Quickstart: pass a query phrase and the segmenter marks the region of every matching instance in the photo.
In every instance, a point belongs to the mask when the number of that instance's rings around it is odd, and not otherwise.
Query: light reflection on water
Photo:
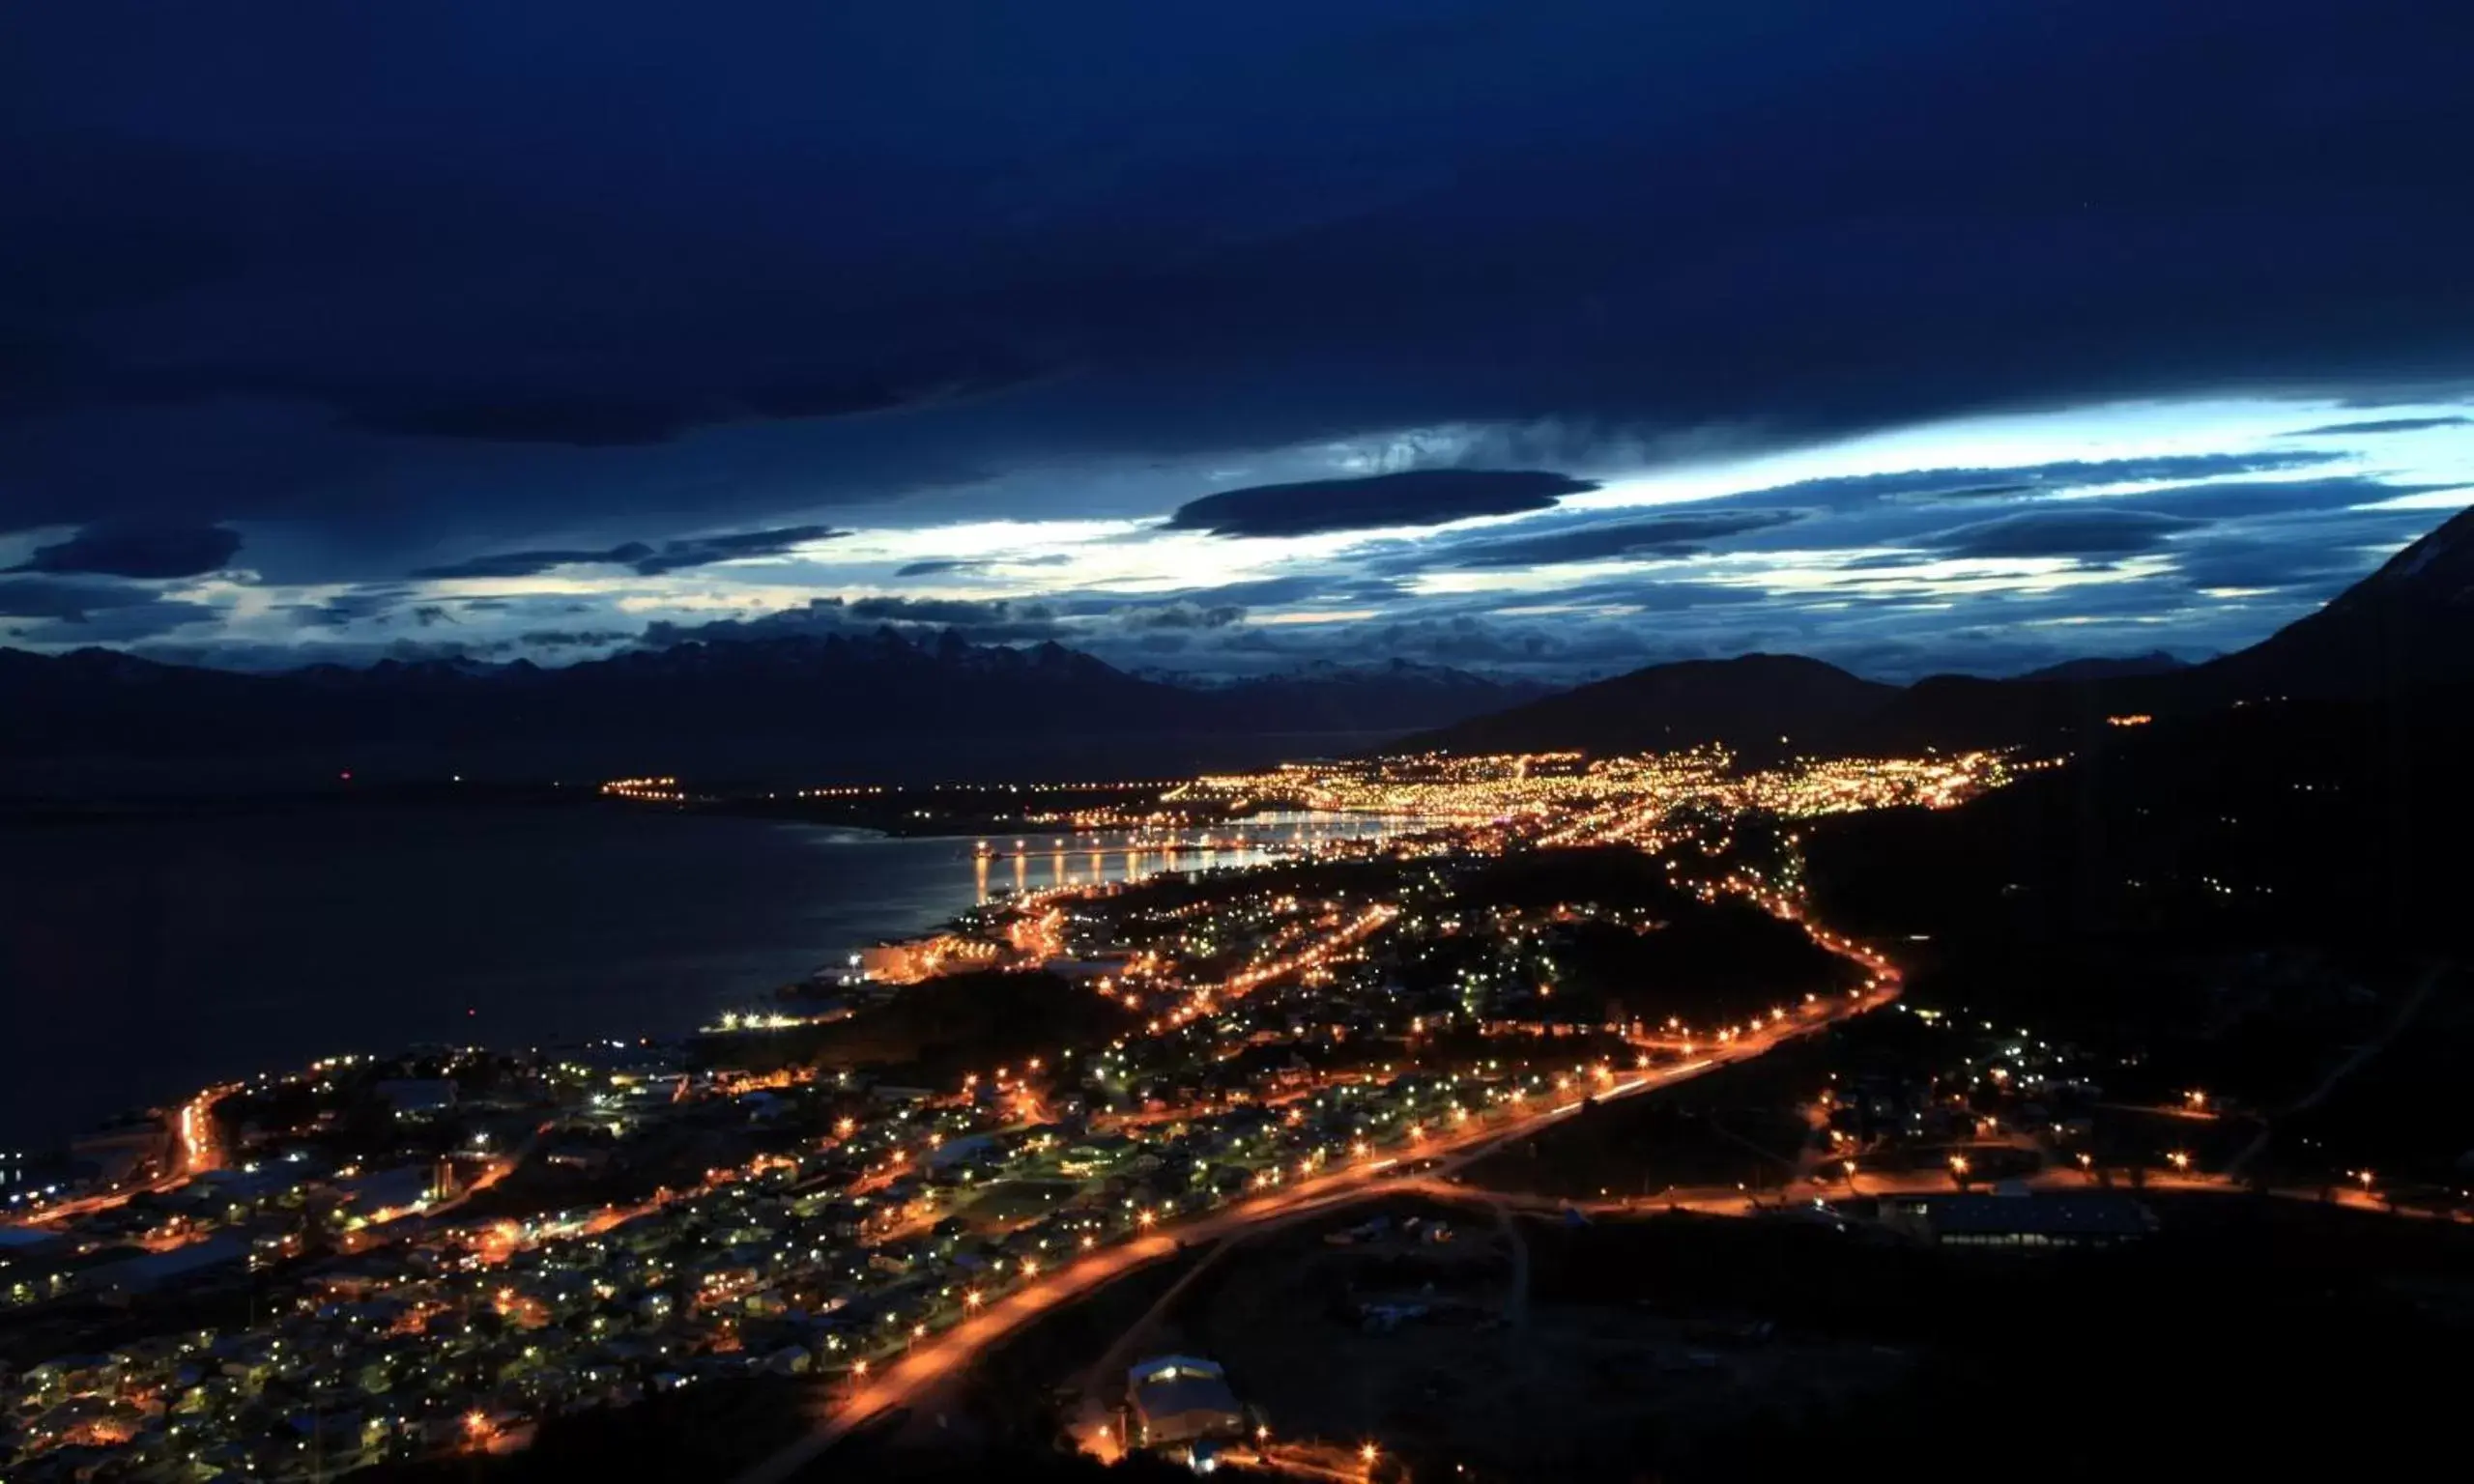
[[[873,941],[926,932],[999,887],[1043,888],[1258,861],[1309,841],[1389,833],[1414,821],[1314,815],[1248,821],[1244,848],[1128,851],[1123,833],[1043,837],[1021,861],[975,862],[971,838],[891,838],[866,831],[711,816],[589,811],[368,810],[206,818],[165,817],[0,832],[0,1149],[63,1138],[115,1111],[169,1100],[208,1083],[346,1051],[389,1052],[426,1042],[541,1045],[594,1037],[677,1034],[768,996]]]
[[[1262,814],[1233,825],[1175,832],[1108,830],[985,841],[972,856],[975,899],[984,905],[1003,887],[1017,894],[1147,878],[1164,870],[1188,871],[1258,866],[1311,851],[1316,845],[1343,841],[1381,839],[1424,827],[1425,821],[1412,816],[1296,812]]]

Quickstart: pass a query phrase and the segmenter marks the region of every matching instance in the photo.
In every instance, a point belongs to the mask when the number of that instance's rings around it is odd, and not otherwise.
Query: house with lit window
[[[1166,1356],[1144,1360],[1130,1368],[1128,1375],[1129,1431],[1141,1446],[1157,1448],[1186,1443],[1212,1437],[1242,1435],[1246,1418],[1220,1364],[1189,1356]]]
[[[1881,1221],[1888,1229],[1939,1246],[2026,1249],[2114,1245],[2144,1238],[2156,1229],[2155,1215],[2144,1204],[2121,1192],[2090,1192],[2057,1194],[1957,1194],[1885,1199],[1881,1206]]]

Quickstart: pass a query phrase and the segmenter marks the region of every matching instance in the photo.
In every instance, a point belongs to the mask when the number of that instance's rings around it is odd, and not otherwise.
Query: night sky
[[[1803,651],[1890,679],[1948,669],[1998,674],[2078,655],[2235,648],[2309,609],[2474,498],[2474,7],[2445,3],[1423,0],[644,3],[71,0],[0,12],[0,642],[258,668],[399,655],[562,663],[683,638],[897,628],[1004,642],[1054,638],[1128,667],[1227,674],[1399,658],[1554,679],[1752,649]]]

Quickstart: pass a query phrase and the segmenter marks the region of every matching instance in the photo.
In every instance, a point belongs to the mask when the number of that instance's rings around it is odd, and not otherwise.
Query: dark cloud
[[[639,637],[632,632],[613,630],[530,630],[519,634],[518,639],[523,645],[550,649],[598,647],[609,647],[629,642]]]
[[[2405,495],[2432,493],[2453,488],[2447,485],[2393,483],[2365,476],[2278,481],[2229,481],[2149,491],[2104,501],[2106,507],[2126,507],[2193,519],[2219,520],[2278,516],[2365,505]]]
[[[1841,569],[1860,572],[1920,566],[1937,559],[1932,553],[1918,551],[1884,551],[1880,552],[1862,552],[1839,557],[1837,564]]]
[[[22,642],[73,645],[129,642],[222,616],[220,610],[211,605],[164,598],[157,589],[131,584],[29,577],[0,579],[0,623]],[[13,625],[13,619],[36,620]]]
[[[14,637],[22,642],[52,645],[124,644],[145,640],[189,626],[220,620],[224,612],[215,606],[181,600],[159,599],[146,604],[93,612],[83,616],[48,620],[14,630]]]
[[[2062,461],[2007,469],[1937,469],[1868,475],[1821,477],[1724,497],[1728,503],[1845,510],[1881,502],[1926,504],[2031,497],[2094,486],[2182,479],[2196,480],[2306,468],[2334,462],[2345,456],[2320,450],[2172,455],[2091,461]]]
[[[804,526],[666,541],[659,550],[649,555],[630,559],[629,564],[641,575],[649,576],[685,568],[748,557],[780,555],[806,544],[848,536],[851,532],[821,526]]]
[[[1600,605],[1656,613],[1674,613],[1699,608],[1719,608],[1770,603],[1769,595],[1754,585],[1726,585],[1681,579],[1654,580],[1628,577],[1560,586],[1545,598],[1556,604]],[[1487,599],[1491,606],[1507,606],[1500,597]]]
[[[0,24],[0,528],[241,528],[270,582],[342,585],[479,552],[478,574],[538,572],[542,531],[600,566],[673,560],[636,533],[817,521],[854,502],[932,495],[935,520],[1157,515],[1176,497],[1089,471],[1150,468],[1178,490],[1311,476],[1383,434],[1404,445],[1370,468],[1546,469],[1607,476],[1972,413],[2218,392],[2391,398],[2362,418],[2411,421],[2474,372],[2474,194],[2443,188],[2474,134],[2473,12],[2426,0],[2051,8],[1948,0],[1780,0],[1690,9],[1571,0],[1385,8],[1278,0],[1222,9],[1052,0],[1032,24],[937,8],[755,3],[722,28],[637,0],[325,8],[312,22],[235,25],[221,8],[83,0],[9,8]],[[1741,497],[1738,507],[1868,512],[1845,545],[1928,533],[1962,518],[1889,506],[2019,500],[2050,488],[1999,471],[1938,483],[1827,483]],[[1819,521],[1737,534],[1745,551],[1822,533]],[[1309,508],[1276,528],[1351,529]]]
[[[1810,479],[1742,491],[1654,511],[1632,508],[1554,513],[1497,527],[1361,548],[1348,555],[1371,574],[1404,575],[1441,567],[1503,567],[1622,556],[1671,557],[1693,555],[1719,541],[1736,552],[1770,551],[1788,547],[1849,550],[1876,544],[1904,545],[1930,538],[1949,526],[1955,507],[2031,507],[2059,495],[2089,487],[2302,470],[2328,463],[2339,456],[2310,449],[2254,454],[2180,455],[2100,461],[2064,461],[2009,469],[1951,468]],[[2205,484],[2158,493],[2161,501],[2217,502],[2267,511],[2289,505],[2356,502],[2383,498],[2397,490],[2370,478],[2242,484],[2249,494],[2216,497]]]
[[[195,576],[222,569],[241,547],[240,533],[217,526],[169,528],[91,528],[63,542],[38,547],[30,559],[5,571],[28,573],[93,574],[143,579],[168,579]]]
[[[410,576],[425,580],[489,579],[515,579],[539,575],[572,565],[626,565],[652,556],[652,547],[631,542],[604,550],[554,549],[495,554],[417,569]]]
[[[2176,575],[2183,584],[2193,588],[2271,589],[2344,582],[2367,574],[2376,563],[2374,559],[2345,548],[2323,548],[2309,543],[2274,542],[2249,538],[2224,537],[2195,542],[2175,554]]]
[[[1219,629],[1242,622],[1249,612],[1241,605],[1227,604],[1204,607],[1181,603],[1155,608],[1128,610],[1120,619],[1122,626],[1134,630]]]
[[[2373,570],[2395,550],[2431,528],[2439,512],[2345,508],[2298,511],[2263,520],[2218,526],[2176,540],[2172,555],[2179,579],[2190,587],[2275,589],[2297,600],[2323,601]]]
[[[307,627],[343,628],[361,623],[388,624],[415,594],[415,589],[398,586],[370,586],[336,594],[314,604],[279,605],[279,610],[291,613],[296,622]]]
[[[784,554],[807,543],[846,536],[850,532],[820,526],[798,527],[670,540],[657,548],[639,541],[600,550],[556,549],[495,554],[416,570],[411,576],[422,579],[513,579],[542,574],[561,567],[581,565],[622,566],[646,577],[745,557]]]
[[[1291,536],[1379,528],[1438,525],[1470,517],[1525,513],[1554,507],[1559,497],[1590,492],[1596,483],[1547,471],[1437,469],[1347,479],[1312,481],[1231,490],[1191,501],[1177,508],[1168,528],[1237,536]]]
[[[2474,425],[2474,418],[2461,415],[2431,416],[2379,419],[2329,424],[2282,435],[2287,437],[2300,438],[2371,435],[2420,431],[2437,428]]]
[[[160,595],[153,588],[124,584],[28,578],[0,581],[0,616],[53,618],[79,622],[98,612],[141,607],[160,601]]]
[[[304,395],[334,402],[346,421],[361,430],[385,435],[488,442],[554,444],[587,448],[641,446],[668,442],[694,429],[741,421],[840,418],[937,403],[1004,388],[1034,378],[1030,367],[957,362],[914,383],[868,380],[828,363],[777,379],[761,372],[724,374],[703,387],[681,386],[669,396],[548,393],[512,389],[484,396],[442,394],[415,387],[336,388],[291,386],[281,377],[262,378],[253,389]]]
[[[536,442],[587,447],[638,446],[671,442],[692,428],[742,420],[843,417],[937,402],[956,395],[996,388],[1026,378],[1027,372],[981,376],[960,370],[933,385],[907,385],[842,380],[827,367],[809,377],[758,381],[665,400],[622,395],[543,395],[518,391],[488,397],[436,398],[414,391],[360,391],[340,399],[347,420],[365,431],[401,436],[497,442]]]
[[[2097,508],[2083,510],[2049,510],[2004,517],[1953,528],[1929,539],[1929,544],[1953,556],[2000,557],[2125,556],[2152,549],[2200,523],[2152,512]]]
[[[1606,559],[1633,556],[1681,556],[1700,549],[1698,544],[1794,522],[1799,513],[1793,510],[1712,510],[1703,512],[1611,519],[1604,516],[1556,523],[1559,528],[1530,535],[1507,535],[1489,540],[1487,532],[1479,532],[1415,549],[1382,570],[1409,570],[1429,565],[1479,568],[1514,567]]]
[[[415,437],[600,446],[656,443],[670,441],[688,423],[684,409],[656,402],[609,398],[547,397],[423,404],[390,404],[363,397],[350,403],[352,422],[366,431]]]
[[[879,596],[851,600],[845,609],[850,617],[864,622],[884,622],[974,628],[1026,619],[1042,620],[1053,617],[1052,611],[1038,605],[1018,604],[1005,600],[978,600]]]
[[[1063,615],[1082,617],[1174,606],[1284,607],[1332,602],[1357,603],[1385,600],[1398,596],[1402,588],[1391,578],[1340,573],[1299,573],[1277,577],[1149,592],[1136,592],[1104,589],[1080,589],[1050,595],[1049,600]]]
[[[935,558],[909,562],[896,569],[894,577],[903,578],[989,571],[998,567],[1030,568],[1065,565],[1075,559],[1067,554],[1051,553],[1043,555],[998,558]]]

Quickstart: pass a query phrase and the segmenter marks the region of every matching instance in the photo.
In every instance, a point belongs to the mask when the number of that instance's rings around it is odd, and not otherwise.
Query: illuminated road
[[[171,1135],[172,1167],[151,1182],[56,1204],[24,1218],[29,1226],[47,1226],[122,1206],[140,1193],[160,1193],[178,1187],[191,1178],[220,1168],[223,1156],[216,1137],[213,1109],[222,1099],[240,1090],[238,1083],[209,1087],[179,1107],[168,1119]]]
[[[864,1423],[891,1409],[913,1406],[939,1385],[963,1373],[985,1348],[1053,1309],[1085,1297],[1120,1277],[1176,1254],[1182,1247],[1396,1193],[1451,1172],[1488,1154],[1509,1139],[1534,1132],[1586,1105],[1665,1087],[1762,1054],[1778,1044],[1891,1002],[1897,996],[1896,977],[1874,961],[1867,964],[1884,974],[1884,986],[1861,997],[1823,1003],[1757,1036],[1744,1036],[1694,1061],[1616,1081],[1596,1092],[1456,1135],[1431,1134],[1386,1157],[1362,1159],[1169,1228],[1119,1241],[992,1302],[980,1312],[930,1338],[850,1388],[808,1435],[739,1474],[736,1484],[782,1484]],[[1417,1183],[1385,1177],[1404,1158],[1436,1161]]]
[[[175,1121],[179,1167],[175,1175],[183,1179],[221,1167],[221,1153],[216,1140],[213,1110],[216,1100],[235,1089],[225,1087],[209,1089],[182,1106]]]
[[[1945,1171],[1859,1172],[1852,1189],[1844,1180],[1812,1181],[1800,1191],[1776,1192],[1762,1200],[1734,1185],[1673,1187],[1648,1197],[1568,1199],[1476,1189],[1434,1179],[1405,1179],[1392,1187],[1404,1192],[1474,1205],[1505,1204],[1532,1214],[1649,1215],[1674,1211],[1712,1215],[1743,1215],[1807,1208],[1812,1201],[1936,1196],[1958,1194],[1960,1189]],[[2347,1184],[2331,1187],[2257,1186],[2220,1175],[2142,1169],[2137,1185],[2118,1178],[2108,1185],[2076,1169],[2052,1167],[2001,1181],[2033,1192],[2063,1194],[2100,1191],[2124,1195],[2257,1195],[2368,1213],[2474,1224],[2474,1213],[2388,1206],[2374,1190]],[[1981,1195],[1991,1187],[1980,1180],[1968,1188]]]

